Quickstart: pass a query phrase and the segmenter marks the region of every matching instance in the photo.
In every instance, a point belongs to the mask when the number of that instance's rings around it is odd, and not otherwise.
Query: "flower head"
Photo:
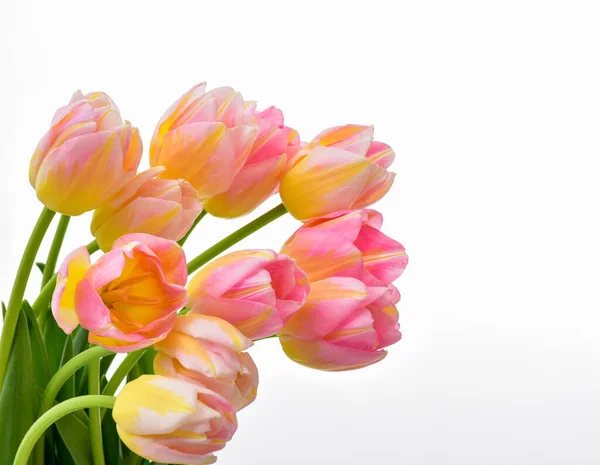
[[[78,215],[94,209],[101,203],[113,195],[134,177],[142,154],[142,145],[138,129],[131,127],[130,123],[122,120],[118,109],[114,103],[106,94],[100,92],[83,95],[79,90],[74,95],[68,105],[57,110],[52,121],[50,130],[41,139],[31,159],[29,174],[30,183],[34,188],[40,201],[50,209],[66,215]]]
[[[105,254],[95,263],[91,265],[88,250],[84,246],[69,254],[58,272],[57,284],[52,301],[52,310],[57,323],[66,333],[70,333],[79,324],[89,331],[89,341],[117,352],[129,352],[146,347],[165,337],[175,324],[177,310],[186,304],[187,298],[185,287],[187,276],[185,257],[182,249],[175,242],[145,234],[132,234],[123,237],[115,242],[111,251]]]
[[[243,351],[251,347],[253,343],[228,322],[217,317],[194,314],[186,314],[178,317],[174,328],[165,339],[155,344],[155,349],[159,351],[154,360],[154,369],[156,374],[172,377],[178,377],[194,382],[198,382],[227,399],[237,411],[251,403],[256,398],[258,382],[258,371],[250,355]]]
[[[124,235],[134,233],[145,233],[176,241],[182,238],[187,232],[202,210],[202,204],[199,199],[196,191],[187,181],[156,178],[165,168],[156,167],[139,174],[131,181],[116,195],[102,204],[95,210],[91,225],[91,232],[96,238],[101,249],[107,252],[118,238]]]
[[[143,375],[135,380],[127,383],[117,397],[114,405],[113,414],[119,436],[128,448],[143,458],[157,462],[196,465],[203,465],[213,463],[217,460],[213,453],[224,448],[237,429],[237,421],[235,412],[227,401],[209,389],[183,380],[155,375]]]
[[[271,336],[279,331],[295,311],[303,304],[309,289],[309,284],[305,273],[288,257],[269,250],[243,250],[220,257],[202,268],[191,280],[188,287],[190,298],[189,305],[193,313],[217,316],[231,323],[248,338],[255,339]]]
[[[296,154],[290,167],[281,179],[280,194],[284,204],[292,215],[302,221],[339,211],[364,208],[378,200],[389,190],[393,182],[395,174],[387,171],[394,158],[394,153],[388,145],[373,140],[373,126],[346,125],[328,129],[320,134]]]

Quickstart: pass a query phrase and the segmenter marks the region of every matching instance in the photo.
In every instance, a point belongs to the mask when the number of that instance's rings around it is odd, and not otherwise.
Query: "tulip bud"
[[[278,332],[298,308],[303,304],[309,289],[309,283],[304,272],[288,257],[269,250],[243,250],[220,257],[202,268],[191,280],[188,287],[190,299],[189,306],[194,313],[217,316],[231,323],[247,337],[251,339],[257,339],[270,336]]]
[[[116,193],[130,180],[134,177],[142,154],[142,145],[138,129],[123,121],[113,101],[105,93],[92,93],[84,96],[80,92],[76,92],[68,105],[59,109],[55,114],[50,129],[43,137],[36,148],[31,161],[29,173],[30,182],[36,191],[39,200],[52,210],[67,215],[78,215],[94,209],[101,203]]]
[[[199,465],[214,463],[216,459],[213,453],[224,448],[237,429],[237,421],[235,412],[227,401],[210,390],[198,385],[183,380],[154,375],[144,375],[126,384],[117,396],[112,413],[120,439],[134,453],[148,460],[165,463]]]
[[[245,165],[235,177],[233,183],[226,192],[209,198],[205,203],[206,210],[215,217],[232,218],[244,215],[252,211],[278,190],[280,179],[289,157],[293,156],[300,149],[300,140],[296,131],[284,126],[283,113],[275,107],[271,107],[255,114],[259,130],[258,135]]]
[[[202,83],[189,90],[168,109],[157,125],[150,147],[150,166],[163,166],[167,169],[160,177],[171,179],[185,179],[198,191],[199,197],[203,200],[222,193],[231,187],[235,176],[245,164],[257,134],[258,129],[254,114],[254,105],[244,102],[241,94],[228,87],[217,88],[209,92],[205,92],[206,84]]]
[[[89,331],[89,341],[107,348],[115,352],[129,352],[149,346],[165,337],[174,325],[177,311],[186,304],[187,298],[185,286],[187,279],[187,268],[183,251],[176,242],[144,234],[132,234],[123,237],[115,242],[111,251],[105,254],[94,264],[90,264],[90,257],[86,247],[79,248],[67,256],[57,275],[57,282],[52,301],[52,312],[58,324],[66,333],[70,333],[79,324]]]
[[[357,210],[349,212],[342,211],[308,221],[289,238],[281,249],[282,253],[294,259],[299,267],[307,273],[309,280],[313,282],[336,276],[357,278],[369,286],[382,287],[389,286],[394,296],[400,296],[392,284],[403,272],[409,261],[403,246],[380,231],[383,219],[381,214],[373,210]]]
[[[296,218],[303,221],[308,219],[327,215],[336,211],[361,209],[380,199],[391,187],[395,174],[387,171],[394,158],[394,154],[390,147],[380,142],[373,141],[373,128],[367,126],[347,125],[329,129],[323,132],[298,152],[281,181],[280,194],[285,207]]]
[[[398,313],[392,301],[390,291],[385,288],[369,288],[362,282],[354,278],[335,277],[311,283],[311,290],[303,307],[295,313],[279,334],[281,344],[287,356],[298,363],[313,368],[328,371],[342,371],[360,368],[381,361],[388,353],[382,349],[400,340],[401,336],[398,323]]]
[[[118,238],[124,235],[134,233],[145,233],[176,241],[184,237],[202,210],[202,204],[198,198],[197,191],[186,181],[154,178],[164,171],[164,167],[156,167],[139,174],[120,191],[117,195],[100,205],[94,213],[91,225],[91,231],[102,250],[107,251]]]
[[[198,382],[228,400],[236,411],[250,404],[256,398],[258,382],[258,371],[250,355],[242,351],[252,346],[252,341],[247,338],[228,322],[216,317],[194,314],[178,316],[174,328],[165,339],[155,344],[155,349],[159,351],[154,360],[154,372],[159,375],[182,378],[191,382]]]

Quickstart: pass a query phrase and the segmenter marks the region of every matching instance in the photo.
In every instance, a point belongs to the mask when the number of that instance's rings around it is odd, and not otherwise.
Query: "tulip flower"
[[[74,216],[90,211],[115,194],[130,180],[134,177],[142,155],[142,145],[138,129],[131,127],[130,123],[122,120],[118,109],[110,98],[104,93],[93,93],[85,95],[78,91],[74,95],[68,105],[59,109],[55,114],[50,129],[39,142],[31,160],[29,174],[30,182],[36,191],[37,197],[50,209],[62,214]]]
[[[168,109],[157,125],[150,146],[150,166],[163,166],[167,169],[160,177],[172,179],[184,179],[194,186],[202,200],[222,193],[231,187],[235,176],[243,167],[249,155],[258,131],[253,104],[244,102],[241,94],[228,87],[217,88],[209,92],[205,92],[206,84],[202,83],[189,90]]]
[[[226,192],[209,198],[205,203],[206,210],[214,216],[228,218],[239,217],[252,211],[269,197],[277,192],[281,176],[289,158],[295,155],[300,147],[300,140],[297,132],[290,128],[284,126],[283,112],[275,107],[271,107],[255,114],[257,120],[259,131],[249,156],[244,166],[235,177],[233,183]]]
[[[229,401],[236,411],[250,404],[256,397],[258,382],[258,371],[250,355],[242,351],[252,346],[252,342],[227,321],[217,317],[195,314],[186,314],[178,317],[173,329],[166,338],[153,346],[158,352],[154,360],[154,372],[159,375],[182,378],[192,382],[198,382],[207,388],[217,393]]]
[[[237,421],[235,412],[227,401],[207,388],[183,380],[154,375],[144,375],[128,383],[117,396],[112,413],[119,436],[125,445],[132,451],[143,458],[156,462],[179,464],[200,465],[213,463],[217,460],[213,453],[224,448],[237,429]]]
[[[155,178],[164,171],[164,167],[156,167],[139,174],[120,191],[117,195],[100,205],[96,210],[92,219],[91,230],[102,250],[107,251],[118,238],[124,235],[132,233],[145,233],[176,241],[182,238],[187,232],[202,210],[202,204],[199,199],[196,191],[187,181]]]
[[[279,334],[281,344],[287,356],[298,363],[313,368],[328,371],[340,371],[360,368],[381,361],[387,354],[384,348],[400,340],[401,336],[398,323],[398,314],[391,297],[391,292],[386,288],[369,288],[358,279],[346,277],[335,277],[311,283],[311,290],[304,306],[295,313]]]
[[[188,286],[190,298],[189,306],[194,313],[217,316],[231,323],[247,337],[251,339],[257,339],[270,336],[278,332],[289,319],[303,304],[309,289],[309,283],[305,273],[288,257],[269,250],[243,250],[220,257],[202,268],[192,279]]]
[[[299,267],[307,273],[309,280],[313,282],[336,276],[357,278],[370,286],[381,287],[389,286],[396,300],[400,297],[392,284],[403,272],[409,261],[403,246],[380,231],[383,219],[381,214],[373,210],[357,210],[348,212],[342,211],[308,221],[289,238],[281,249],[282,253],[294,259]]]
[[[105,254],[94,264],[90,264],[90,257],[86,247],[79,248],[67,256],[57,275],[57,282],[52,301],[52,311],[59,326],[68,334],[79,324],[89,331],[89,341],[116,352],[129,352],[149,346],[165,337],[174,325],[177,312],[187,301],[185,286],[187,275],[186,263],[183,251],[176,242],[144,234],[132,234],[123,237],[115,242],[111,251]]]
[[[346,125],[329,129],[323,132],[298,152],[291,166],[283,176],[280,186],[280,195],[287,210],[296,218],[303,221],[313,218],[324,216],[337,211],[361,209],[379,200],[391,187],[395,174],[387,171],[394,158],[394,153],[388,145],[373,140],[373,126]]]

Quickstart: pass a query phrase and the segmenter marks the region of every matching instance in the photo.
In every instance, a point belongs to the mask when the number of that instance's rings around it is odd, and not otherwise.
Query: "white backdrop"
[[[296,365],[284,356],[276,340],[259,342],[251,351],[262,373],[258,400],[239,415],[240,427],[233,441],[219,455],[220,464],[535,465],[600,464],[600,343],[597,335],[600,322],[600,228],[598,222],[600,125],[600,10],[597,1],[301,1],[113,1],[3,0],[0,5],[0,167],[1,228],[0,295],[6,301],[21,252],[40,209],[26,176],[30,155],[56,108],[68,101],[74,89],[107,91],[118,104],[124,116],[140,128],[147,148],[156,121],[173,100],[198,81],[207,80],[210,86],[231,85],[264,108],[272,103],[283,109],[288,122],[307,140],[325,127],[350,122],[376,125],[376,137],[395,148],[397,180],[389,195],[375,207],[385,215],[384,231],[404,244],[412,261],[398,284],[403,296],[400,308],[403,337],[384,362],[363,370],[336,374],[318,372]],[[249,219],[225,222],[207,217],[188,244],[192,256]],[[277,248],[298,225],[288,216],[243,242],[240,246]],[[64,251],[89,241],[89,215],[72,221]],[[32,296],[40,282],[37,273],[29,289]],[[273,198],[260,212],[277,203]]]

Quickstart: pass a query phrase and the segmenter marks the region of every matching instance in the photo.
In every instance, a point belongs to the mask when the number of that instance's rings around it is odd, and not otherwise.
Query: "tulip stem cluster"
[[[47,208],[44,208],[32,232],[22,257],[17,273],[6,311],[3,324],[2,333],[0,341],[0,389],[2,389],[9,359],[15,331],[27,283],[38,251],[42,241],[55,213]]]
[[[188,263],[188,275],[192,273],[240,241],[287,213],[285,206],[280,204],[267,212],[218,242],[190,261]]]
[[[26,434],[21,442],[14,459],[14,465],[27,465],[32,451],[35,446],[48,428],[57,421],[69,414],[83,409],[94,408],[112,409],[115,403],[115,398],[111,396],[99,395],[85,395],[72,398],[58,404],[42,415],[31,427]]]

